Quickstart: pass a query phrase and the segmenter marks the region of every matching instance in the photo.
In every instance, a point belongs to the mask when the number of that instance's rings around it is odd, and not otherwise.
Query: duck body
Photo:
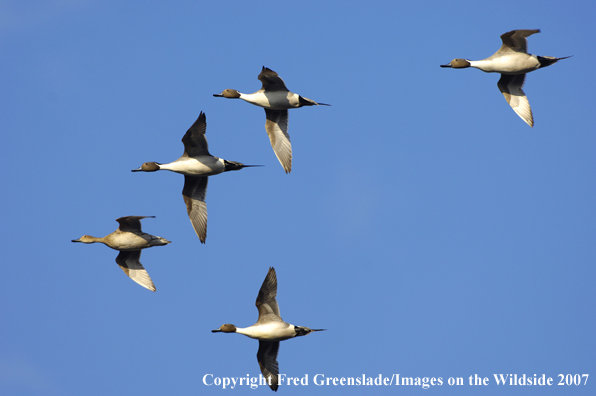
[[[328,104],[318,103],[295,93],[289,91],[284,82],[278,74],[270,69],[263,66],[262,70],[258,77],[262,84],[262,88],[251,94],[242,93],[234,89],[226,89],[219,94],[214,94],[215,97],[222,97],[230,99],[241,99],[251,104],[264,108],[266,113],[266,121],[265,128],[270,140],[270,142],[275,154],[286,173],[290,173],[292,165],[292,150],[288,128],[288,110],[305,106],[315,106],[322,105],[329,106]]]
[[[107,246],[115,250],[122,251],[132,251],[139,250],[155,246],[161,246],[171,243],[164,238],[158,236],[154,236],[146,233],[137,233],[128,231],[124,232],[117,230],[116,231],[97,241],[103,243]]]
[[[536,70],[541,67],[537,56],[519,52],[511,52],[493,58],[491,57],[483,60],[475,61],[469,61],[470,66],[489,73],[496,73],[512,75],[523,74]]]
[[[306,106],[323,105],[294,93],[287,90],[282,90],[274,91],[262,89],[251,94],[247,94],[241,93],[235,90],[226,89],[220,94],[214,96],[230,98],[239,98],[247,102],[260,107],[271,110],[284,110]]]
[[[189,176],[210,176],[219,174],[225,172],[225,160],[211,156],[202,156],[194,157],[182,156],[177,160],[169,163],[161,164],[156,163],[158,167],[156,170],[168,170],[177,173]],[[134,171],[144,170],[141,168]]]
[[[297,326],[280,321],[271,322],[260,324],[258,323],[252,326],[245,328],[236,328],[236,333],[242,334],[251,338],[264,341],[281,341],[296,337],[297,333],[294,329]]]
[[[146,233],[141,230],[140,220],[144,218],[153,218],[156,216],[127,216],[116,219],[120,225],[117,230],[103,237],[94,237],[85,235],[76,240],[72,240],[72,242],[94,243],[102,243],[115,250],[124,251],[132,251],[139,250],[155,246],[161,246],[172,243],[164,238]]]
[[[194,230],[202,243],[206,242],[207,224],[207,215],[206,196],[208,177],[228,171],[237,170],[256,165],[245,165],[239,162],[231,161],[213,156],[209,153],[206,137],[206,116],[202,111],[199,116],[183,137],[184,151],[181,157],[174,161],[169,163],[146,162],[140,167],[131,171],[136,172],[152,172],[160,170],[166,170],[185,175],[185,180],[182,192],[188,215]]]
[[[84,235],[80,238],[71,242],[80,242],[88,244],[95,243],[102,243],[111,248],[120,252],[116,258],[116,262],[121,268],[132,280],[151,291],[155,291],[156,289],[149,275],[140,262],[141,250],[152,247],[166,245],[172,242],[161,237],[142,232],[140,220],[144,218],[155,216],[127,216],[116,219],[120,225],[117,230],[103,237],[95,237],[88,235]]]
[[[262,374],[269,381],[269,385],[272,390],[277,391],[279,382],[279,366],[277,360],[280,341],[307,335],[313,332],[322,331],[326,329],[311,329],[307,327],[296,326],[285,322],[281,319],[279,308],[276,300],[277,290],[277,281],[275,269],[271,267],[259,291],[255,304],[259,312],[258,322],[248,328],[239,328],[232,324],[225,324],[211,332],[238,333],[251,338],[259,340],[259,348],[257,354],[257,358]]]
[[[515,30],[505,33],[501,37],[503,43],[500,49],[488,58],[476,61],[472,60],[457,58],[440,67],[456,68],[456,69],[472,67],[488,73],[500,73],[501,77],[497,86],[513,110],[529,125],[533,128],[534,122],[530,104],[522,88],[525,82],[525,75],[537,69],[549,66],[566,57],[558,58],[547,56],[539,56],[527,53],[527,37],[541,31],[538,29]]]

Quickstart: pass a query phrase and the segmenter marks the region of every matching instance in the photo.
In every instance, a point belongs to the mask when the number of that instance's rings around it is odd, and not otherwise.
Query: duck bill
[[[214,97],[224,97],[222,93],[218,94],[213,94]]]
[[[450,63],[447,64],[441,65],[439,66],[445,68],[450,68],[452,67]]]
[[[211,331],[213,332],[211,333],[222,332],[222,330],[220,329],[216,329]]]
[[[134,172],[143,171],[141,166],[140,168],[139,166],[139,168],[131,170],[131,172]]]
[[[71,242],[83,242],[79,239],[74,239],[76,240],[71,240]]]

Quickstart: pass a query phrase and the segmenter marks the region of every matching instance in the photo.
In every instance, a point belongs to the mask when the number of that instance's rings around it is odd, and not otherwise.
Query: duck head
[[[441,67],[458,68],[465,68],[470,67],[470,63],[467,59],[455,58],[457,59],[453,59],[450,63],[444,65],[440,65]]]
[[[147,172],[151,172],[155,171],[160,170],[159,164],[155,162],[145,162],[147,163],[143,163],[142,166],[136,169],[133,169],[132,172],[142,171]]]
[[[240,98],[241,95],[239,91],[232,89],[225,89],[222,93],[212,95],[215,97],[235,98]]]
[[[97,242],[97,238],[88,235],[84,235],[78,239],[72,240],[72,242],[80,242],[88,244]]]
[[[213,330],[211,331],[213,332],[220,332],[229,333],[236,332],[236,326],[235,326],[231,324],[225,324],[219,327],[221,328]]]

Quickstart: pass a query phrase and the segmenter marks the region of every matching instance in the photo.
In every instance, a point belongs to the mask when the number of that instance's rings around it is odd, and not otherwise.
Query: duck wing
[[[183,156],[195,157],[205,155],[210,155],[208,149],[208,144],[206,138],[206,116],[202,111],[198,118],[188,130],[182,138],[182,142],[184,145],[184,151]]]
[[[265,127],[273,149],[278,159],[286,173],[290,173],[292,164],[292,149],[290,139],[288,132],[288,110],[275,110],[265,109],[266,115],[266,123]]]
[[[127,276],[129,276],[133,281],[150,290],[155,292],[156,289],[148,273],[140,262],[141,250],[136,250],[134,251],[120,251],[116,259],[117,263]]]
[[[185,181],[182,193],[183,197],[191,223],[197,235],[202,243],[205,243],[207,230],[207,208],[205,200],[208,181],[208,177],[201,177],[184,175]]]
[[[525,74],[509,75],[502,74],[500,79],[498,82],[498,86],[501,92],[504,96],[506,100],[512,108],[526,123],[532,127],[534,123],[531,108],[528,100],[522,88],[525,80]]]
[[[263,66],[262,70],[258,77],[258,78],[262,83],[262,91],[289,91],[286,86],[284,81],[280,78],[278,74],[270,69]]]
[[[119,223],[119,230],[123,232],[128,232],[141,231],[141,224],[140,220],[144,218],[155,218],[155,216],[127,216],[125,217],[121,217],[115,220]]]
[[[259,340],[259,348],[257,354],[257,358],[263,377],[265,377],[270,387],[273,391],[277,391],[278,387],[278,380],[279,368],[277,358],[279,347],[279,341],[275,342],[265,341]]]
[[[515,30],[505,33],[500,36],[503,43],[501,47],[496,53],[512,51],[527,53],[527,37],[533,34],[541,32],[537,29],[530,30],[526,29],[527,30]]]
[[[284,322],[281,318],[279,308],[276,300],[277,290],[277,281],[275,269],[271,266],[267,275],[259,291],[255,304],[259,312],[259,317],[257,323],[265,323],[275,321]]]

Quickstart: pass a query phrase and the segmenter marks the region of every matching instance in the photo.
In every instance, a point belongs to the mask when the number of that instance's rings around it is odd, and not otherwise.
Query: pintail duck
[[[271,266],[259,292],[255,304],[259,312],[258,323],[246,328],[240,328],[230,324],[225,324],[211,332],[237,333],[245,335],[251,338],[259,340],[259,348],[257,354],[257,359],[263,376],[268,379],[269,386],[273,391],[277,391],[278,387],[278,379],[279,369],[277,358],[279,347],[279,342],[288,339],[300,336],[304,336],[317,331],[323,331],[327,329],[313,329],[297,326],[287,323],[282,320],[276,299],[277,291],[277,281],[275,269]]]
[[[540,32],[539,28],[532,30],[514,30],[500,35],[503,43],[499,50],[491,56],[485,59],[476,61],[465,59],[456,59],[440,67],[462,68],[473,67],[483,71],[501,73],[501,77],[498,82],[498,86],[501,92],[514,111],[529,125],[533,127],[534,122],[529,102],[522,88],[524,84],[526,73],[548,66],[568,57],[557,58],[553,57],[532,55],[527,53],[527,36]]]
[[[225,172],[260,165],[245,165],[238,162],[230,161],[213,156],[209,153],[207,140],[205,136],[206,130],[206,116],[202,111],[198,118],[182,138],[184,149],[183,155],[178,159],[170,163],[164,164],[153,162],[147,162],[137,169],[131,170],[135,172],[139,171],[150,172],[161,170],[167,170],[183,174],[185,178],[184,186],[182,192],[183,197],[191,223],[201,242],[205,244],[207,229],[207,209],[205,200],[208,180],[208,176],[219,174]]]
[[[234,99],[239,98],[247,102],[265,108],[266,118],[266,131],[269,137],[273,149],[278,159],[287,174],[291,172],[292,152],[290,137],[288,133],[288,109],[306,106],[322,105],[331,106],[327,104],[319,103],[301,96],[288,90],[284,82],[277,73],[263,66],[262,70],[258,77],[262,84],[262,88],[251,94],[245,94],[233,89],[226,89],[222,93],[212,95],[216,97],[222,97]]]
[[[89,244],[98,242],[103,243],[109,247],[119,251],[116,261],[125,274],[129,276],[133,281],[150,290],[157,291],[149,275],[140,262],[141,250],[155,246],[163,246],[171,242],[159,236],[155,236],[142,232],[140,220],[144,218],[153,218],[156,216],[128,216],[115,219],[119,224],[119,228],[110,234],[101,238],[84,235],[80,238],[71,242],[80,242]]]

